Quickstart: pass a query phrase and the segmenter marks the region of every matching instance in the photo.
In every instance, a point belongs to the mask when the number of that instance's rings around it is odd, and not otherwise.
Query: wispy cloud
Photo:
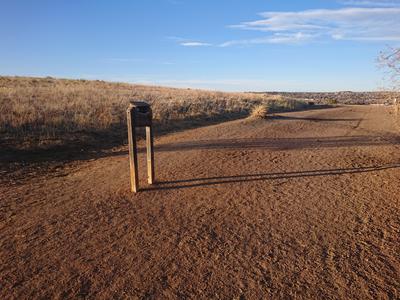
[[[181,46],[190,47],[200,47],[211,46],[211,44],[209,43],[194,41],[189,41],[185,42],[181,42],[180,44]]]
[[[193,40],[177,36],[166,36],[165,38],[176,42],[180,45],[186,47],[202,47],[213,46],[211,43],[199,41],[197,40]]]
[[[357,6],[376,7],[399,7],[400,5],[400,1],[392,0],[387,1],[387,0],[366,1],[361,0],[344,0],[339,2],[341,3],[341,4],[349,6]]]
[[[264,44],[296,44],[300,43],[305,42],[314,38],[314,36],[306,33],[300,32],[295,33],[274,33],[273,35],[265,37],[252,39],[242,40],[233,40],[225,42],[219,45],[221,47],[227,47],[237,45],[241,45]]]
[[[261,19],[230,26],[231,28],[263,32],[269,35],[261,38],[244,40],[228,41],[221,44],[220,46],[225,47],[235,45],[257,44],[268,43],[301,43],[318,40],[343,40],[366,41],[400,41],[400,7],[349,7],[338,9],[319,9],[289,12],[264,12],[260,14]],[[383,3],[390,4],[387,1],[376,1],[375,3]],[[366,4],[367,2],[372,4],[372,1],[360,1]]]

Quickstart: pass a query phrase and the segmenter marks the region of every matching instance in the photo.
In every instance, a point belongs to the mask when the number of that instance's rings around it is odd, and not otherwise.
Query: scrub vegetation
[[[7,147],[26,148],[46,147],[68,143],[91,144],[103,141],[114,144],[122,144],[126,137],[126,109],[130,99],[142,100],[146,101],[152,105],[155,127],[158,132],[165,132],[230,119],[244,117],[250,113],[254,107],[261,105],[272,111],[281,111],[299,109],[309,105],[305,102],[279,95],[275,95],[248,93],[228,93],[199,90],[170,88],[98,81],[54,79],[55,78],[0,77],[0,128],[2,144]]]

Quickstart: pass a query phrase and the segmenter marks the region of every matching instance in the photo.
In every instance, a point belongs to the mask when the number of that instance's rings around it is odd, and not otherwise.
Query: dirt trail
[[[135,195],[129,193],[127,154],[123,151],[112,156],[80,164],[68,174],[56,173],[49,179],[35,178],[19,186],[0,185],[0,299],[81,297],[101,299],[118,298],[184,298],[263,299],[269,298],[370,299],[400,299],[400,146],[399,131],[388,108],[369,106],[348,106],[339,108],[280,114],[268,120],[239,120],[165,136],[156,141],[156,171],[158,184],[149,188],[145,183],[144,153],[140,154],[142,192]]]

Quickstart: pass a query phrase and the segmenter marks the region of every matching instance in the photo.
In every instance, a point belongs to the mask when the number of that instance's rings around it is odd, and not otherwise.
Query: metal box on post
[[[152,125],[152,111],[150,106],[148,103],[141,101],[131,101],[130,106],[131,109],[133,109],[134,115],[134,122],[136,127],[147,127],[147,126],[151,127]]]
[[[134,101],[132,100],[127,110],[128,139],[129,143],[130,180],[132,192],[138,192],[139,188],[138,167],[137,148],[136,127],[146,127],[146,141],[147,159],[148,181],[149,184],[153,184],[155,175],[154,170],[154,158],[153,139],[152,116],[152,111],[150,106],[148,103],[141,101]]]

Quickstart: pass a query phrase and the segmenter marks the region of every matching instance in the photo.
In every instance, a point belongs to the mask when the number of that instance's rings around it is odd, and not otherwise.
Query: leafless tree
[[[378,62],[380,66],[384,69],[385,73],[385,79],[389,82],[390,86],[389,86],[392,90],[396,91],[400,91],[400,48],[392,47],[388,47],[383,51],[381,52],[378,58]],[[400,113],[400,100],[396,96],[393,100],[394,108],[396,113]]]
[[[378,62],[380,66],[384,69],[386,79],[388,79],[390,83],[390,87],[396,90],[400,90],[400,47],[388,47],[383,51],[381,52],[378,58]]]

